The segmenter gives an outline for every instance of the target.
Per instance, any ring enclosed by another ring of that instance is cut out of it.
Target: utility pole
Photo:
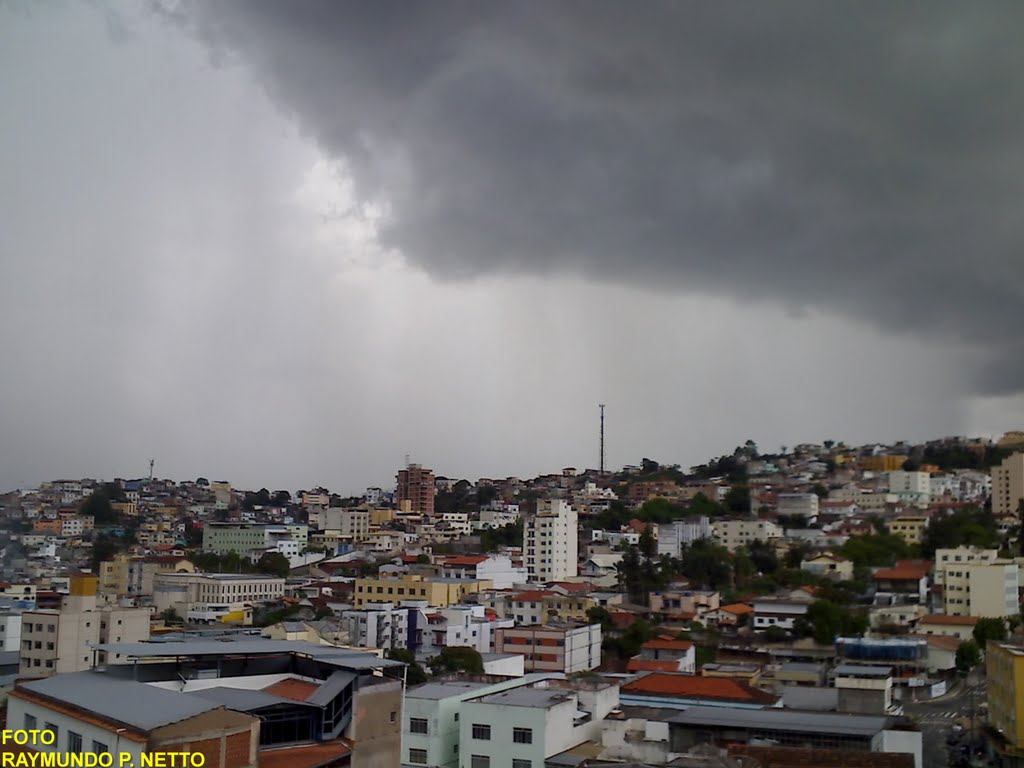
[[[600,455],[599,472],[602,477],[605,472],[605,438],[604,431],[605,407],[604,403],[599,405],[600,413]]]

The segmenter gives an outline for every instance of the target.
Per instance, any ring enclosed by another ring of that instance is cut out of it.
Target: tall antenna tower
[[[155,459],[150,458],[149,463],[149,480],[151,483],[153,479]]]
[[[599,473],[603,476],[605,472],[605,435],[604,431],[605,413],[605,404],[599,404],[600,414],[600,458]]]

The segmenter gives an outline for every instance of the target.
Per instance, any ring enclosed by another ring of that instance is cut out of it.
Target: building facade
[[[208,624],[224,623],[239,624],[251,624],[253,608],[279,599],[284,595],[285,579],[279,577],[248,574],[168,573],[155,574],[153,601],[157,614],[172,609],[183,619],[189,622]]]
[[[578,576],[578,516],[575,510],[563,499],[538,499],[536,512],[526,515],[524,522],[524,563],[531,581],[540,582],[561,581]]]
[[[410,464],[405,468],[398,471],[396,478],[396,500],[400,509],[405,509],[425,515],[433,515],[436,490],[435,477],[433,471],[416,464]]]
[[[992,481],[991,486],[992,512],[995,516],[1015,514],[1024,500],[1024,452],[1018,452],[1004,459],[1000,465],[992,467],[991,472]]]
[[[494,653],[512,653],[524,655],[524,668],[529,672],[560,672],[568,674],[594,669],[601,664],[601,628],[599,624],[557,626],[550,624],[544,626],[533,626],[502,628],[495,631]]]

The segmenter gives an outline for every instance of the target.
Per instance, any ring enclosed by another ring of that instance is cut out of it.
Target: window
[[[35,730],[37,727],[37,718],[31,715],[27,714],[24,717],[24,726],[26,730]]]
[[[51,633],[55,632],[56,628],[54,624],[50,624],[48,625],[47,626],[47,631]]]
[[[491,740],[491,729],[490,725],[475,723],[472,726],[472,738],[476,740]]]
[[[428,734],[428,721],[424,718],[410,718],[409,725],[409,733]]]
[[[68,751],[72,753],[78,753],[82,751],[82,735],[68,730],[67,744]]]
[[[423,765],[427,763],[427,751],[424,749],[420,749],[410,748],[409,753],[409,762],[412,764],[418,764]]]
[[[489,756],[479,755],[471,755],[471,768],[490,768],[490,760]]]
[[[532,768],[532,761],[524,759],[513,759],[512,764],[512,768]]]
[[[109,748],[106,744],[94,740],[92,743],[92,752],[96,754],[101,754],[109,752]]]
[[[389,717],[389,722],[394,723],[396,722],[397,718],[397,711],[391,711]]]
[[[459,712],[455,712],[454,717],[454,721],[457,722],[459,721]]]
[[[513,728],[513,739],[514,743],[525,744],[533,744],[532,735],[532,729],[528,728],[518,728]]]
[[[56,724],[50,723],[46,723],[44,730],[49,731],[53,734],[53,741],[54,745],[57,741],[57,738],[59,734],[59,728]]]

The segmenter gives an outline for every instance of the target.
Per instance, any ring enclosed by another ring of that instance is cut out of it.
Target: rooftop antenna
[[[411,465],[410,454],[406,453],[404,457],[405,468],[406,466],[407,470]]]
[[[151,483],[153,479],[155,459],[150,458],[149,463],[149,480]]]
[[[599,404],[600,414],[600,460],[599,471],[601,476],[603,476],[605,472],[605,439],[604,432],[605,410],[605,404]]]

